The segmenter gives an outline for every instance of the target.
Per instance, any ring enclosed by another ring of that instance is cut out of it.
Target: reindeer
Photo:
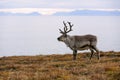
[[[99,51],[96,46],[97,44],[97,37],[93,35],[87,34],[89,35],[81,35],[77,36],[79,35],[71,36],[66,33],[70,33],[68,32],[72,31],[73,24],[70,23],[72,22],[66,22],[69,24],[67,25],[66,24],[63,20],[64,28],[64,30],[59,29],[59,30],[62,35],[56,39],[58,39],[58,41],[64,42],[73,52],[73,60],[76,60],[77,52],[79,50],[88,50],[88,48],[91,52],[90,61],[93,55],[94,51],[96,51],[98,58],[99,61],[100,55]],[[70,28],[68,30],[68,25],[69,25]]]

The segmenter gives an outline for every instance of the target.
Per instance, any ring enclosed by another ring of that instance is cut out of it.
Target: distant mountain
[[[37,12],[29,13],[16,13],[4,12],[0,12],[0,16],[40,16],[41,14]]]
[[[93,10],[74,10],[76,11],[66,12],[57,12],[51,15],[54,16],[120,16],[120,11],[115,10],[117,11],[107,11]],[[0,12],[0,16],[39,16],[43,14],[37,13],[39,12],[25,13],[18,13],[4,12]]]
[[[35,12],[31,13],[27,14],[27,15],[32,16],[40,16],[41,14],[37,12]]]
[[[74,10],[76,11],[66,12],[58,12],[52,15],[59,16],[120,16],[120,11],[105,11],[91,10]]]

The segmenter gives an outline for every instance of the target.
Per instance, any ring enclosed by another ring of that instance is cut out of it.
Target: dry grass
[[[96,57],[95,54],[91,61],[89,59],[90,53],[80,54],[78,54],[76,62],[72,60],[72,55],[68,54],[62,55],[51,55],[41,56],[43,55],[37,56],[19,56],[5,57],[1,57],[0,60],[0,80],[120,80],[120,52],[109,51],[111,52],[101,52],[101,57],[99,62]]]

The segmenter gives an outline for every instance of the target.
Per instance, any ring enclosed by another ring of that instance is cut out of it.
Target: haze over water
[[[73,29],[73,31],[68,34],[73,35],[79,35],[92,34],[97,36],[98,38],[98,49],[102,51],[112,51],[112,50],[116,51],[120,51],[120,34],[119,36],[120,30],[120,16],[0,16],[0,56],[4,56],[23,55],[38,55],[43,54],[41,55],[52,54],[63,54],[68,53],[72,54],[72,52],[64,43],[57,41],[57,36],[58,38],[61,34],[59,32],[59,28],[63,29],[63,20],[72,22],[74,24]]]

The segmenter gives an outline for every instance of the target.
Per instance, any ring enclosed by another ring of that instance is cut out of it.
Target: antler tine
[[[67,32],[67,33],[71,31],[72,31],[72,29],[73,23],[71,26],[71,22],[68,22],[68,23],[70,27],[70,28]]]
[[[74,25],[72,24],[71,26],[71,22],[68,22],[69,26],[72,27]]]
[[[60,33],[64,34],[64,32],[60,29],[59,28]]]
[[[63,22],[64,26],[64,32],[66,33],[68,29],[66,24],[64,20]]]

